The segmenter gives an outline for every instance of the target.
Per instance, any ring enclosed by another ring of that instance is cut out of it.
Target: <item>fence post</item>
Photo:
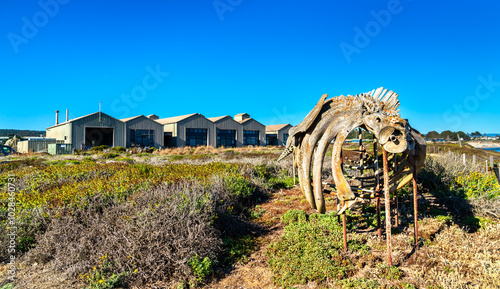
[[[490,156],[490,165],[492,169],[494,166],[494,161],[493,156]]]
[[[473,161],[472,162],[474,167],[476,164],[476,155],[473,155]]]
[[[466,156],[464,152],[463,157],[463,164],[466,165]]]
[[[391,227],[390,199],[389,192],[390,194],[389,181],[389,173],[388,162],[387,151],[384,149],[382,149],[383,153],[383,157],[384,179],[384,189],[385,203],[386,225],[386,231],[387,253],[387,262],[389,266],[392,266],[392,258],[391,237],[391,231],[392,225]]]

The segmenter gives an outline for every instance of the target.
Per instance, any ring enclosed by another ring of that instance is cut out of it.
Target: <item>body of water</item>
[[[498,152],[500,152],[500,148],[484,148],[484,150],[490,150]]]

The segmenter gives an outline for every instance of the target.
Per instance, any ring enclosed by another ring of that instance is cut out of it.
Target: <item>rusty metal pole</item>
[[[340,154],[340,160],[341,170],[344,171],[344,170],[343,163],[344,165],[343,158],[343,153],[341,152],[343,152],[341,149]],[[341,217],[339,214],[337,217],[337,222],[339,226],[340,224]],[[338,193],[337,196],[337,207],[339,203]],[[344,240],[346,240],[346,235],[345,233]],[[342,204],[342,208],[344,204],[344,203],[343,201]]]
[[[389,173],[388,162],[387,151],[383,148],[383,158],[384,176],[384,180],[385,202],[386,225],[387,254],[388,254],[387,262],[389,266],[392,266],[392,258],[391,254],[392,250],[391,245],[391,228],[390,205],[390,197],[389,192],[390,194],[389,181]]]
[[[395,226],[398,227],[399,227],[399,205],[398,192],[397,190],[393,193],[395,193],[395,204],[396,206],[395,211]],[[397,171],[397,155],[394,155],[394,171]]]
[[[296,177],[295,170],[295,148],[292,153],[292,159],[293,157],[292,166],[293,180],[294,188],[296,184],[295,175]]]
[[[342,219],[343,233],[343,237],[344,251],[347,251],[347,240],[346,223],[346,215],[345,210],[342,214]],[[342,204],[343,208],[345,205],[345,201],[343,201]]]
[[[377,224],[377,232],[379,239],[382,235],[381,224],[380,201],[380,182],[379,169],[378,152],[377,141],[378,140],[374,139],[374,145],[373,143],[374,148],[375,166],[376,187],[376,204]]]
[[[415,248],[418,248],[418,212],[417,193],[417,189],[416,174],[417,176],[416,169],[416,159],[414,156],[413,163],[413,196],[414,216],[414,230]]]

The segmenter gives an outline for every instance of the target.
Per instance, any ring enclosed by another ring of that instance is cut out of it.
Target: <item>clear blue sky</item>
[[[0,128],[43,130],[54,123],[54,110],[61,110],[61,121],[67,108],[72,118],[95,112],[102,100],[102,111],[118,118],[157,113],[161,118],[198,112],[208,117],[246,112],[264,124],[299,123],[324,92],[332,96],[364,92],[383,86],[400,93],[401,115],[422,132],[450,130],[499,132],[500,82],[500,4],[496,1],[459,1],[449,2],[417,0],[387,1],[342,1],[184,0],[144,1],[46,0],[37,1],[5,0],[0,2],[0,89],[2,100],[0,107]]]

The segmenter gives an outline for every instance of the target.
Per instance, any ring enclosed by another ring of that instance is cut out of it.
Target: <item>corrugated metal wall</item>
[[[154,137],[155,147],[157,148],[164,145],[164,133],[163,135],[164,130],[163,125],[157,122],[146,117],[139,117],[137,118],[126,122],[126,146],[129,147],[130,145],[130,129],[154,130]]]
[[[198,114],[188,118],[177,123],[177,146],[185,146],[186,142],[186,128],[207,129],[207,135],[208,139],[207,142],[207,146],[211,146],[216,147],[216,139],[214,138],[215,124],[202,115]]]
[[[48,145],[51,144],[60,143],[64,143],[64,141],[58,140],[26,140],[24,141],[19,141],[17,147],[19,152],[21,153],[36,152],[48,149]]]
[[[72,144],[76,149],[80,149],[82,144],[85,144],[85,127],[92,127],[113,128],[113,146],[119,146],[126,147],[126,139],[125,124],[119,120],[111,117],[106,114],[101,113],[100,123],[99,120],[99,113],[95,113],[81,119],[77,119],[71,122],[73,131]]]
[[[55,138],[55,139],[64,141],[64,143],[72,143],[72,125],[71,123],[68,123],[64,124],[49,128],[47,128],[46,133],[46,137],[49,138]]]
[[[71,144],[49,144],[48,147],[48,153],[52,155],[71,154],[73,153],[73,145]]]
[[[290,125],[286,126],[278,131],[278,145],[283,145],[284,139],[284,135],[285,133],[288,134],[290,129],[293,126]]]
[[[266,142],[265,126],[253,119],[250,119],[242,124],[243,126],[243,130],[259,131],[259,142],[261,146],[265,146]]]
[[[215,122],[215,128],[212,137],[216,140],[217,135],[216,131],[217,129],[226,130],[236,130],[236,146],[240,148],[243,144],[243,126],[232,118],[231,117],[227,117],[217,122]]]

